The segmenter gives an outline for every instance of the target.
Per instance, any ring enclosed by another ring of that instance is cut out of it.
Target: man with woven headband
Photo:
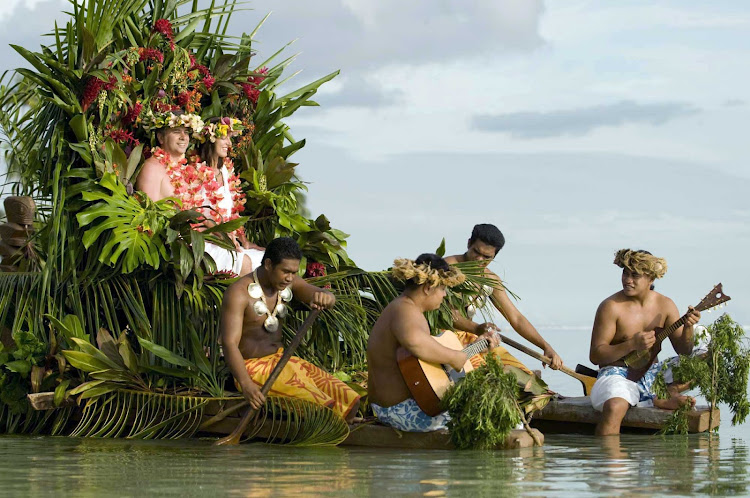
[[[405,290],[384,309],[370,333],[367,352],[368,362],[368,382],[369,398],[375,414],[381,422],[403,431],[416,432],[426,432],[446,428],[449,418],[447,412],[431,417],[423,412],[412,397],[398,366],[396,351],[401,346],[417,358],[432,363],[448,364],[460,371],[468,359],[464,352],[448,348],[440,344],[431,337],[429,325],[424,315],[425,311],[438,310],[446,294],[446,288],[458,285],[464,281],[464,275],[435,254],[422,254],[415,260],[397,259],[392,269],[392,277],[405,283]],[[492,346],[497,346],[497,339],[493,332],[487,332],[480,338],[489,340]]]
[[[225,292],[222,305],[220,331],[224,356],[238,388],[251,406],[257,410],[266,402],[261,389],[283,354],[283,340],[281,322],[286,315],[288,303],[294,298],[314,309],[331,309],[337,301],[331,292],[309,284],[297,275],[302,257],[302,253],[297,243],[292,238],[276,238],[267,246],[260,268],[234,282]],[[292,355],[268,394],[298,398],[329,408],[350,423],[358,412],[360,396],[345,383],[305,360]]]
[[[495,286],[486,286],[482,290],[483,295],[473,300],[466,311],[468,318],[458,311],[454,312],[454,329],[461,340],[466,344],[475,341],[477,336],[489,331],[499,331],[498,327],[490,322],[479,324],[471,319],[478,310],[491,302],[500,313],[506,318],[513,329],[525,339],[542,349],[545,355],[552,360],[551,367],[556,370],[562,366],[562,360],[552,346],[542,337],[531,323],[516,307],[508,296],[499,277],[488,268],[485,268],[485,276],[493,280]],[[489,264],[505,244],[505,238],[499,229],[491,224],[479,224],[474,227],[468,242],[467,250],[464,254],[445,257],[446,261],[451,264],[468,261],[477,261]],[[529,374],[533,373],[501,345],[492,351],[507,366],[513,366]],[[484,361],[481,356],[475,356],[471,360],[475,367]]]
[[[597,310],[591,338],[590,360],[601,367],[597,380],[591,391],[592,406],[603,414],[596,430],[597,435],[619,434],[621,422],[630,406],[655,406],[659,408],[673,410],[685,404],[694,405],[695,400],[679,393],[689,386],[672,384],[671,365],[675,364],[677,357],[654,363],[638,383],[627,379],[627,367],[619,360],[633,351],[648,349],[655,344],[655,327],[665,328],[680,319],[680,313],[672,300],[654,290],[653,283],[655,279],[664,277],[668,268],[666,261],[642,250],[621,249],[615,255],[614,264],[622,268],[622,289],[603,301]],[[700,318],[700,313],[690,307],[685,325],[677,329],[669,338],[678,354],[700,353],[693,350],[693,327]],[[652,389],[655,380],[665,362],[667,364],[663,373],[670,395],[669,399],[657,399]]]

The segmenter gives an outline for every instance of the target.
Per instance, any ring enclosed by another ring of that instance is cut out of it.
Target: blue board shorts
[[[412,397],[407,399],[395,405],[388,407],[382,407],[374,403],[371,403],[373,410],[379,421],[396,429],[407,432],[429,432],[443,429],[447,429],[447,423],[450,419],[448,413],[444,412],[434,417],[429,416],[421,410],[416,402]]]

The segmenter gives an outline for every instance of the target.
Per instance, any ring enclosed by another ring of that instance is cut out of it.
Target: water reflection
[[[212,493],[233,496],[363,495],[452,496],[460,495],[485,496],[544,496],[561,492],[587,496],[622,494],[716,494],[747,495],[750,490],[748,447],[743,439],[703,435],[662,437],[629,435],[607,438],[576,435],[550,436],[545,447],[495,452],[407,451],[345,448],[289,448],[254,445],[217,449],[207,441],[163,442],[54,438],[0,437],[0,489],[11,496],[48,495],[100,496],[113,493],[119,496],[151,495],[188,496]]]

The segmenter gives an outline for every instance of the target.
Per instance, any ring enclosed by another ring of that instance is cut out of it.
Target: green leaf
[[[176,354],[171,351],[144,338],[138,337],[138,341],[143,348],[160,358],[172,364],[189,368],[195,368],[194,364],[188,360]]]
[[[8,362],[3,366],[9,370],[20,374],[24,377],[30,373],[32,365],[30,361],[26,360],[16,360]]]
[[[64,400],[66,396],[66,390],[70,383],[70,379],[66,379],[59,384],[56,388],[54,392],[54,405],[59,407]]]
[[[86,372],[91,372],[105,370],[111,368],[109,364],[89,354],[80,351],[65,350],[62,353],[71,365],[79,370]]]
[[[440,245],[439,246],[436,251],[435,254],[440,257],[444,257],[446,250],[445,238],[443,238]]]

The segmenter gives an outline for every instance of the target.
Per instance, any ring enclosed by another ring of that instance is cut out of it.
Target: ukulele
[[[636,382],[641,379],[655,361],[658,354],[661,350],[661,343],[679,328],[685,324],[689,312],[666,328],[655,328],[656,340],[654,345],[647,349],[643,350],[633,351],[620,359],[628,368],[627,378],[632,381]],[[700,312],[712,308],[716,307],[732,299],[722,292],[722,284],[718,283],[701,301],[694,309]]]
[[[414,356],[403,347],[397,348],[397,359],[399,368],[410,392],[422,411],[430,416],[439,415],[443,411],[440,407],[440,401],[449,387],[464,377],[469,372],[474,369],[468,359],[488,349],[490,342],[486,339],[481,339],[464,348],[456,334],[447,330],[441,334],[432,338],[442,345],[451,349],[463,351],[467,356],[467,361],[459,372],[449,365],[432,363],[421,360]]]

